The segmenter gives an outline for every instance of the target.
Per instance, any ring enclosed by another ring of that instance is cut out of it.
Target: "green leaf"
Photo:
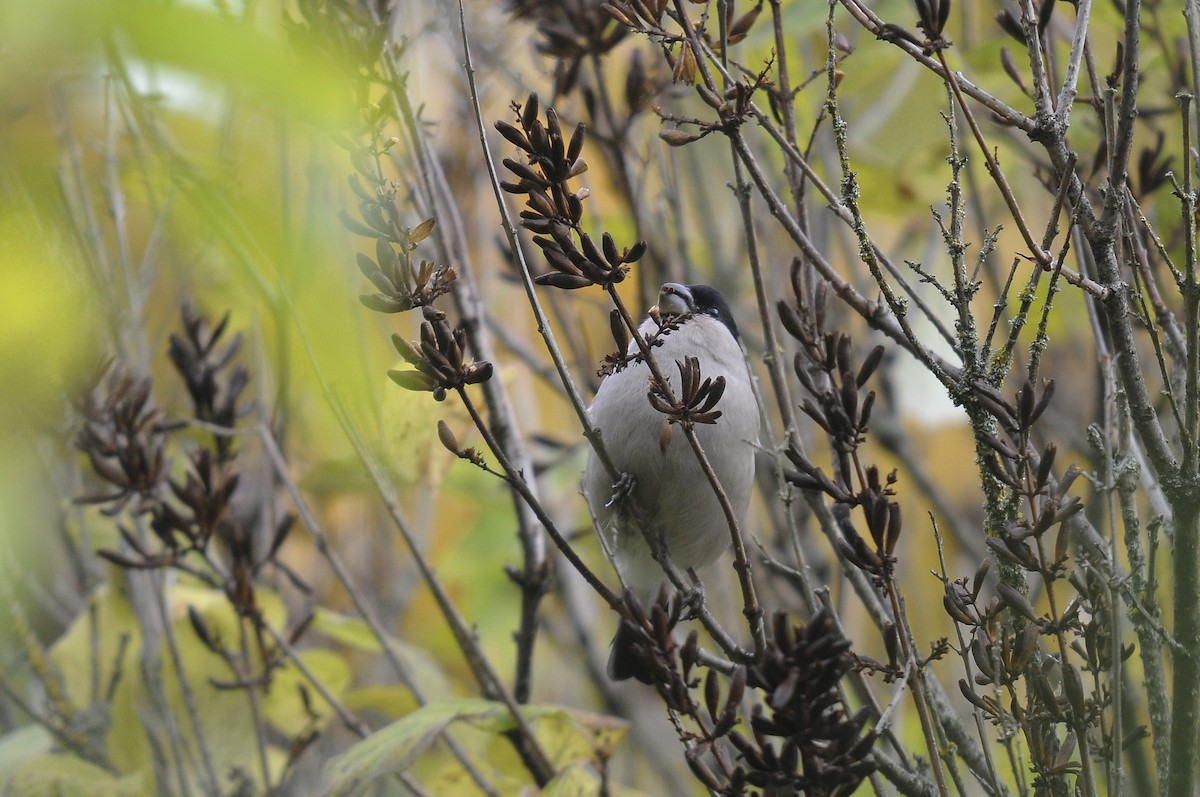
[[[296,665],[290,662],[276,673],[270,690],[264,697],[264,713],[271,726],[289,737],[298,737],[311,727],[324,728],[336,716],[332,707],[316,690]],[[342,700],[347,693],[353,677],[350,666],[344,657],[330,650],[312,649],[299,652],[299,658],[318,681],[324,685],[336,699]],[[315,720],[310,716],[301,695],[301,690],[307,691],[310,709],[317,715]]]
[[[378,777],[405,771],[445,729],[455,722],[465,722],[477,729],[498,735],[511,731],[516,727],[515,718],[504,704],[481,699],[460,699],[428,704],[355,745],[327,765],[325,775],[330,785],[327,794],[338,797],[350,794]],[[624,733],[626,725],[623,721],[601,715],[579,712],[556,705],[528,705],[521,709],[524,721],[534,726],[534,732],[557,769],[596,759],[600,755],[608,757]],[[563,783],[563,788],[575,788],[576,780]],[[564,790],[563,794],[583,793]]]
[[[561,770],[541,791],[542,797],[595,797],[601,793],[601,782],[596,772],[592,769],[583,765],[576,765]]]
[[[601,790],[602,782],[594,765],[580,763],[560,769],[557,775],[538,793],[542,797],[598,797],[602,794],[607,794],[611,797],[647,797],[646,793],[636,789],[628,788],[612,783],[607,783],[607,791]]]
[[[417,370],[389,370],[388,375],[394,382],[406,390],[415,391],[432,391],[436,385],[433,378]]]
[[[53,749],[54,744],[50,733],[44,728],[38,725],[28,725],[14,729],[0,737],[0,793],[4,793],[3,788],[26,761],[36,756],[48,753]]]
[[[191,688],[201,728],[213,759],[223,768],[218,777],[239,768],[256,777],[260,771],[254,723],[243,690],[218,689],[213,682],[229,682],[232,677],[228,664],[200,641],[188,619],[189,606],[203,619],[210,633],[224,646],[237,648],[239,638],[238,619],[224,592],[180,582],[167,590],[165,596],[184,670],[182,675]],[[100,633],[100,682],[109,683],[116,663],[124,675],[119,681],[111,707],[111,722],[104,738],[109,759],[119,772],[152,771],[155,741],[149,737],[163,732],[161,723],[146,718],[145,706],[161,699],[150,693],[144,679],[138,676],[138,656],[142,642],[138,621],[126,597],[120,590],[101,588],[92,598]],[[51,649],[51,657],[62,676],[68,698],[77,706],[83,707],[90,693],[91,668],[89,612],[81,612]],[[286,609],[278,595],[260,587],[255,594],[262,617],[275,628],[286,628]],[[171,677],[163,679],[162,698],[175,718],[188,716],[179,679],[171,669]],[[294,687],[286,692],[272,690],[263,697],[268,708],[280,700],[280,716],[293,716],[288,707],[301,701]],[[267,757],[276,777],[287,759],[279,748],[268,746]],[[200,783],[196,761],[190,757],[183,768],[193,786]],[[117,662],[118,639],[125,633],[132,638],[121,661]],[[194,744],[191,725],[184,723],[180,730],[188,745]],[[263,665],[255,652],[252,667],[257,673]],[[169,660],[164,641],[158,653],[162,661]],[[94,792],[64,789],[61,794],[90,794]]]
[[[353,794],[359,788],[382,776],[405,771],[430,744],[454,721],[469,716],[478,706],[460,706],[456,702],[431,704],[380,730],[349,748],[346,752],[330,760],[324,770],[329,787],[326,794],[336,797]]]
[[[299,36],[285,41],[237,18],[191,4],[164,4],[148,2],[105,3],[113,29],[139,58],[217,82],[236,85],[262,104],[326,125],[342,125],[354,113],[343,81],[349,76],[349,64],[334,65],[327,59],[314,56]]]
[[[142,772],[119,778],[102,768],[73,756],[62,754],[45,754],[26,759],[5,786],[3,794],[7,797],[62,797],[66,795],[87,795],[91,797],[146,797],[153,793],[153,786]]]
[[[398,719],[418,709],[421,705],[407,686],[396,684],[388,685],[368,685],[350,690],[345,696],[344,704],[350,711],[358,713],[373,712],[389,719]]]
[[[385,634],[384,639],[390,651],[401,663],[407,671],[412,682],[429,699],[438,700],[451,694],[450,684],[437,659],[424,649],[407,643],[389,634]],[[312,630],[321,633],[342,644],[358,650],[381,653],[383,649],[381,642],[362,618],[350,617],[318,606],[311,626]]]

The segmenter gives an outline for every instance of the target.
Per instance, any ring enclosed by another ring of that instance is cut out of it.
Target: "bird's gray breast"
[[[643,362],[608,377],[602,384],[589,411],[592,421],[601,431],[604,445],[617,471],[631,475],[636,483],[631,499],[662,536],[673,559],[680,568],[702,567],[712,562],[728,546],[728,524],[720,503],[682,429],[676,425],[664,432],[668,419],[650,405],[648,397],[650,370]],[[695,424],[696,435],[739,521],[744,516],[753,482],[754,450],[759,428],[757,407],[741,350],[727,328],[717,320],[698,315],[663,339],[663,345],[652,350],[657,364],[678,399],[680,380],[676,362],[690,356],[698,358],[702,378],[726,377],[726,388],[717,408],[723,412],[714,424]],[[629,586],[644,595],[652,594],[663,574],[651,559],[638,529],[614,507],[605,506],[612,496],[612,479],[593,452],[589,456],[583,487],[594,515],[612,545],[615,563]],[[655,328],[647,321],[642,334],[649,334]]]

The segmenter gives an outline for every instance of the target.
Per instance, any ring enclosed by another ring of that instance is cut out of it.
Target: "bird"
[[[665,577],[663,567],[653,558],[637,518],[641,517],[664,544],[669,558],[681,571],[694,573],[713,563],[730,545],[729,525],[718,498],[685,435],[665,428],[669,418],[653,406],[648,398],[651,372],[633,341],[625,359],[631,364],[604,377],[588,410],[591,423],[600,431],[603,445],[618,476],[617,483],[594,449],[590,450],[583,477],[583,491],[596,526],[622,582],[645,607],[653,602]],[[730,305],[718,290],[708,285],[671,283],[662,284],[656,310],[638,328],[643,338],[657,337],[651,354],[677,398],[681,389],[680,374],[674,363],[696,358],[702,379],[724,377],[725,388],[715,408],[721,413],[714,423],[696,423],[693,429],[740,524],[748,508],[753,483],[760,416]],[[629,649],[639,632],[627,619],[620,622],[608,663],[608,674],[613,680],[646,679],[639,671],[637,654]]]

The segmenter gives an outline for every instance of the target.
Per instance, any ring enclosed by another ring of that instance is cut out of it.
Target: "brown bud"
[[[439,420],[437,424],[437,431],[440,442],[450,452],[457,455],[459,452],[459,445],[456,437],[444,420]]]
[[[659,137],[670,146],[675,147],[683,146],[700,139],[701,135],[691,133],[675,128],[660,131]]]

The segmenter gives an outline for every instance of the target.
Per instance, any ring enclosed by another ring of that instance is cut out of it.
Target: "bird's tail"
[[[615,681],[622,681],[633,678],[647,685],[654,683],[652,676],[653,655],[648,646],[645,632],[628,619],[621,618],[612,643],[607,669],[609,677]]]

